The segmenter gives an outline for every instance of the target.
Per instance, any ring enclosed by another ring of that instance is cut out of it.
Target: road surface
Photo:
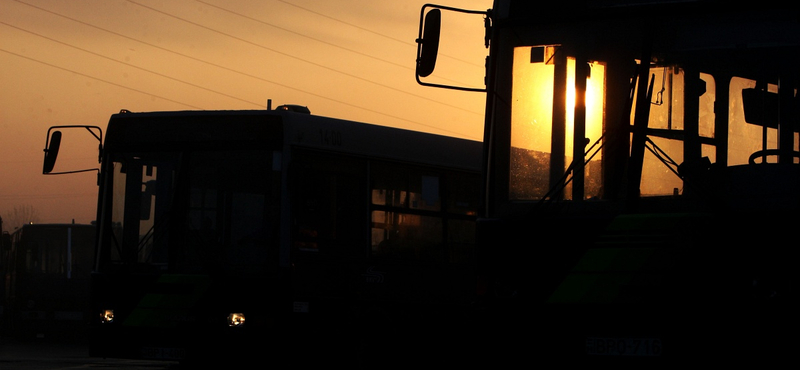
[[[97,369],[120,370],[185,370],[175,363],[150,361],[92,358],[88,356],[88,348],[85,343],[60,341],[56,342],[36,341],[32,340],[22,341],[0,337],[0,370],[56,370]]]

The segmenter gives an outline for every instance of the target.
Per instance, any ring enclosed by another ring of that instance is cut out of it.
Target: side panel
[[[479,174],[419,164],[362,157],[331,152],[295,148],[292,156],[290,196],[292,204],[291,239],[292,293],[295,317],[293,328],[326,328],[319,336],[334,335],[346,343],[342,350],[362,352],[363,358],[382,363],[385,357],[408,348],[407,339],[411,337],[421,351],[438,347],[437,356],[462,350],[464,345],[460,326],[475,298],[474,241]],[[332,344],[315,342],[321,349],[330,348]],[[428,341],[434,338],[441,340],[436,346]],[[429,336],[417,337],[418,332],[427,332]],[[421,352],[408,357],[420,359]]]

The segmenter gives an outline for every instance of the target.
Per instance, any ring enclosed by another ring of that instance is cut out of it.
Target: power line
[[[213,8],[265,25],[289,33],[352,53],[358,55],[368,58],[413,72],[416,70],[404,64],[397,63],[393,61],[381,58],[356,50],[339,45],[283,27],[226,8],[200,0],[195,1]],[[361,27],[337,20],[338,22],[370,32],[374,34],[389,38],[393,40],[398,41],[404,44],[413,46],[414,44],[403,42],[401,40],[392,38],[373,31],[369,31]],[[461,84],[467,84],[464,82],[443,77],[438,77],[439,79]],[[300,9],[324,16],[324,15],[312,11],[301,7],[297,7]],[[335,18],[326,16],[324,17],[336,20]]]
[[[417,45],[408,41],[374,31],[370,29],[327,15],[284,0],[276,0],[282,3],[286,4],[310,13],[329,19],[349,26],[381,37],[406,45],[415,46]],[[485,66],[462,59],[442,53],[440,55],[466,64],[481,68]],[[195,1],[202,2],[200,0]]]
[[[131,3],[158,13],[178,20],[192,25],[236,40],[277,54],[307,63],[311,65],[355,79],[417,98],[423,98],[418,95],[381,83],[333,68],[274,49],[242,38],[186,19],[164,11],[142,4],[132,0],[126,0]],[[446,103],[424,98],[437,103],[470,113],[481,116],[481,114],[461,107]]]
[[[19,3],[49,14],[125,39],[185,58],[233,73],[291,90],[343,105],[391,118],[440,131],[463,136],[463,133],[445,129],[389,114],[308,91],[267,79],[185,54],[144,41],[77,19],[19,0],[14,0]],[[182,102],[119,84],[43,61],[0,48],[0,51],[35,62],[109,84],[143,94],[155,97],[191,108],[201,110],[201,108]],[[478,113],[444,103],[433,101],[437,103],[447,105],[474,114]],[[159,13],[178,19],[191,24],[195,24],[160,11],[154,10]],[[197,26],[225,35],[225,34],[201,25]],[[240,41],[252,44],[244,39]],[[236,38],[235,36],[228,37]],[[259,45],[255,46],[264,47]]]
[[[225,93],[202,86],[181,80],[171,76],[157,72],[112,58],[83,48],[63,42],[59,40],[13,25],[0,21],[0,24],[34,35],[52,42],[58,43],[95,56],[101,58],[115,62],[126,66],[132,68],[147,72],[157,76],[185,84],[192,87],[210,92],[256,106],[262,106],[259,103],[250,101]]]
[[[190,104],[154,94],[117,83],[93,76],[67,68],[26,56],[1,48],[0,51],[25,59],[57,69],[85,77],[91,79],[109,84],[110,85],[118,87],[139,93],[150,96],[153,96],[166,101],[178,104],[195,109],[201,110],[201,108]]]
[[[168,98],[130,87],[100,78],[83,73],[67,68],[26,56],[1,48],[0,51],[25,59],[64,71],[72,73],[111,85],[146,95],[153,96],[166,101],[186,106],[198,110],[204,110],[201,108],[193,105]],[[346,102],[333,99],[314,93],[298,90],[298,91],[323,99],[331,100],[338,103],[381,115],[426,127],[453,134],[460,134],[462,133],[425,124],[363,107],[357,106]],[[278,84],[280,86],[291,89],[295,89],[289,86]]]
[[[317,38],[270,23],[244,14],[213,4],[200,0],[195,0],[195,1],[208,6],[246,19],[286,32],[334,47],[359,55],[398,67],[411,71],[415,70],[414,69],[402,64],[374,56],[369,54],[345,47]]]

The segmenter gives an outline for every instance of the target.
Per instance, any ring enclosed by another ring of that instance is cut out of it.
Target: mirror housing
[[[56,160],[59,152],[62,135],[61,131],[54,131],[48,138],[44,151],[45,155],[44,157],[43,170],[43,174],[47,174],[51,173],[55,165]]]
[[[433,72],[437,60],[441,26],[441,10],[437,8],[430,11],[424,17],[424,26],[422,30],[422,37],[417,39],[418,49],[416,72],[419,77],[427,77]]]

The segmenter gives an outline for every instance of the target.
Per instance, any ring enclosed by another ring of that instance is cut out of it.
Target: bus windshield
[[[113,232],[101,243],[106,250],[101,255],[111,266],[136,265],[145,270],[178,273],[206,273],[221,269],[240,272],[259,271],[268,265],[270,251],[275,247],[272,239],[277,218],[277,193],[278,174],[273,169],[273,152],[265,150],[184,150],[186,151],[132,152],[121,152],[110,154],[108,162],[111,167],[109,206],[107,212]]]

